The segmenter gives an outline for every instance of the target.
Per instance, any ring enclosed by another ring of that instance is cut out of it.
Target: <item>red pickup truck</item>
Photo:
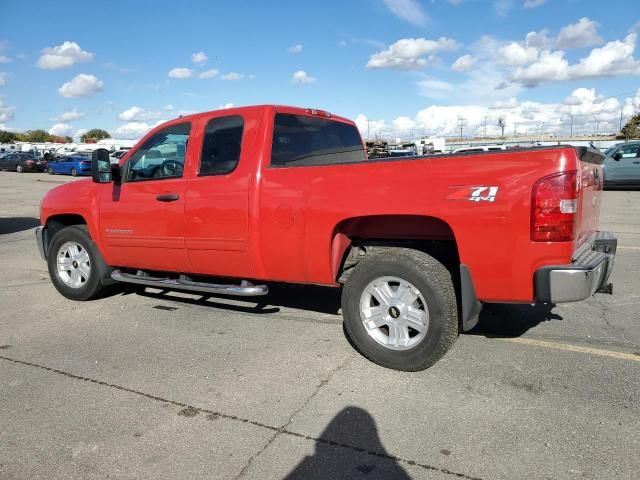
[[[97,150],[92,157],[92,178],[51,189],[41,202],[41,225],[36,232],[40,252],[47,261],[52,282],[61,294],[73,300],[89,300],[105,294],[109,285],[120,282],[225,295],[254,296],[267,294],[270,281],[342,287],[342,312],[348,336],[363,355],[382,366],[411,372],[432,366],[452,346],[460,331],[468,331],[476,325],[482,302],[553,303],[585,300],[598,291],[612,291],[608,281],[618,243],[612,233],[597,231],[602,194],[602,155],[593,150],[567,146],[418,157],[367,159],[359,132],[353,122],[320,110],[275,106],[252,106],[180,117],[155,128],[115,165],[110,165],[107,150]]]

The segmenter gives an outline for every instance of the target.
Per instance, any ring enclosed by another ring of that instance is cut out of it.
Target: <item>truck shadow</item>
[[[349,406],[340,411],[330,422],[315,443],[315,450],[313,454],[303,458],[301,462],[284,478],[288,480],[301,479],[309,480],[330,478],[339,479],[360,479],[370,475],[374,478],[397,479],[407,479],[411,478],[394,457],[386,452],[378,435],[378,430],[374,419],[365,409]]]
[[[244,313],[261,314],[272,314],[280,312],[282,308],[302,310],[331,315],[338,315],[340,307],[340,300],[341,290],[336,288],[307,285],[295,285],[273,284],[269,286],[269,293],[263,297],[243,298],[219,295],[197,294],[189,293],[181,294],[175,291],[163,290],[159,292],[142,289],[129,289],[125,291],[149,298],[153,298],[161,300],[168,300],[180,303],[227,310]]]
[[[32,229],[40,225],[40,221],[38,218],[30,217],[2,217],[0,220],[0,235],[9,234],[27,230]]]
[[[135,288],[126,288],[125,293],[135,293],[144,297],[184,304],[251,314],[276,314],[285,309],[308,311],[337,317],[340,313],[340,306],[341,289],[309,285],[270,284],[269,294],[262,297],[244,298],[163,290]],[[481,312],[478,326],[465,334],[492,337],[519,337],[545,321],[562,321],[563,317],[553,312],[554,304],[523,305],[519,304],[496,304],[486,303]]]
[[[551,321],[562,321],[563,317],[553,312],[556,304],[539,304],[533,305],[507,304],[496,304],[486,303],[483,308],[478,325],[466,334],[473,335],[481,335],[489,338],[494,337],[519,337],[525,334],[529,330],[544,322]]]

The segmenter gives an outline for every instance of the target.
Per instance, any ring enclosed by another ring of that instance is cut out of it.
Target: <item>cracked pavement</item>
[[[487,305],[478,330],[462,336],[445,358],[426,372],[404,373],[379,368],[355,353],[343,335],[336,291],[317,287],[278,287],[261,303],[182,294],[126,293],[87,303],[75,303],[61,297],[50,284],[45,264],[38,256],[32,229],[37,223],[39,199],[46,190],[71,178],[0,172],[0,352],[0,479],[102,478],[178,478],[263,479],[270,478],[437,479],[634,479],[640,469],[640,328],[640,192],[606,192],[601,227],[617,232],[620,247],[613,276],[614,294],[551,309],[543,306]]]

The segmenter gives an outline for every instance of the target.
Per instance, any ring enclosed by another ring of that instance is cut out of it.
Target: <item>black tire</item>
[[[402,371],[418,371],[431,367],[452,347],[458,336],[458,321],[456,297],[451,274],[443,265],[432,257],[420,251],[405,248],[375,247],[367,251],[367,256],[356,265],[347,280],[342,293],[342,310],[346,332],[351,342],[365,357],[381,366]],[[406,350],[393,350],[380,344],[368,334],[360,315],[360,302],[364,289],[375,279],[387,276],[398,277],[412,284],[423,297],[429,312],[429,324],[425,337],[416,345]]]
[[[86,225],[74,225],[62,229],[53,236],[48,249],[48,268],[51,280],[57,290],[68,299],[79,301],[84,301],[98,298],[108,292],[108,287],[113,283],[110,279],[111,268],[105,263],[99,251],[90,237]],[[57,255],[60,249],[67,242],[75,242],[88,252],[91,268],[89,277],[81,286],[74,288],[65,284],[58,274],[57,263]]]
[[[74,168],[72,168],[71,173],[72,176],[76,177],[78,174],[76,169]]]
[[[54,171],[52,167],[48,167],[48,169],[47,170],[49,175],[54,175]]]

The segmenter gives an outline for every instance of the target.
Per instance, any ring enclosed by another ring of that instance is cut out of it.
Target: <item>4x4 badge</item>
[[[447,197],[448,199],[463,200],[467,200],[475,202],[481,202],[485,201],[490,202],[495,202],[499,188],[498,186],[472,186],[470,187],[463,187]]]

